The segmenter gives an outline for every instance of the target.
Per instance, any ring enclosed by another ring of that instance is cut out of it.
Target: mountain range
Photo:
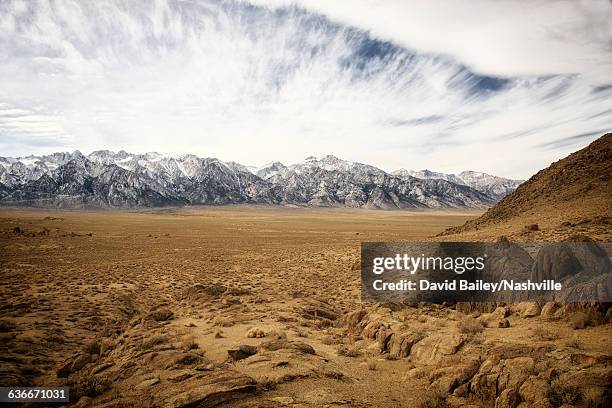
[[[149,207],[195,205],[215,205],[249,203],[314,206],[337,206],[388,209],[417,208],[487,208],[517,187],[522,182],[471,171],[454,174],[437,173],[427,170],[417,171],[400,170],[390,173],[370,165],[340,159],[331,155],[318,158],[311,156],[301,162],[287,166],[279,162],[274,162],[259,168],[247,166],[234,162],[224,162],[214,158],[201,158],[192,154],[166,155],[155,153],[137,154],[99,150],[85,156],[79,151],[16,158],[0,157],[0,205],[77,208],[90,207]]]

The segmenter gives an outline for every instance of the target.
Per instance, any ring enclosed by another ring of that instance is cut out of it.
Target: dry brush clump
[[[560,379],[556,379],[551,382],[551,387],[552,391],[551,396],[551,402],[556,406],[561,406],[565,404],[573,406],[580,401],[581,397],[581,391],[579,387],[573,384],[562,381]]]
[[[88,354],[93,355],[99,355],[101,350],[101,345],[97,340],[93,340],[89,342],[83,347],[83,351]]]
[[[579,350],[583,349],[584,345],[583,344],[580,340],[576,338],[573,338],[566,341],[565,344],[566,347],[574,348]]]
[[[160,334],[154,334],[144,339],[140,345],[140,350],[147,350],[152,348],[158,345],[163,344],[169,342],[170,338],[166,335]]]
[[[373,371],[377,370],[377,363],[376,359],[372,358],[369,358],[366,364],[368,370]]]
[[[358,357],[362,355],[361,351],[354,347],[349,347],[342,345],[337,350],[337,354],[340,356],[349,357],[353,358]]]
[[[82,377],[78,379],[73,383],[69,383],[70,387],[69,396],[71,401],[78,401],[82,397],[87,397],[92,398],[100,395],[107,391],[111,387],[112,383],[110,380],[104,377],[96,376],[91,377]]]
[[[603,323],[603,319],[598,315],[594,313],[588,313],[580,311],[571,316],[570,320],[570,324],[573,329],[583,329],[590,326],[597,326]]]
[[[5,320],[1,320],[0,323],[0,333],[5,333],[13,331],[16,327],[16,326],[13,322]]]
[[[559,339],[559,334],[550,330],[547,329],[540,326],[538,326],[532,329],[532,336],[534,340],[541,341],[553,341]]]
[[[443,392],[438,390],[438,391],[429,392],[425,397],[426,398],[417,405],[418,408],[449,408],[451,407],[448,403],[446,399],[447,395]]]
[[[170,309],[166,308],[159,308],[159,309],[152,311],[147,315],[145,316],[145,320],[150,320],[158,322],[161,322],[170,320],[174,318],[174,314]]]
[[[457,322],[457,327],[460,333],[473,335],[476,334],[481,333],[484,329],[482,322],[472,317],[467,317]]]
[[[190,335],[190,337],[184,339],[182,343],[182,348],[187,351],[199,349],[200,345],[196,342],[194,337]]]
[[[229,327],[233,326],[237,323],[236,322],[233,318],[229,316],[225,316],[221,314],[218,314],[211,319],[210,322],[213,326],[220,327]]]

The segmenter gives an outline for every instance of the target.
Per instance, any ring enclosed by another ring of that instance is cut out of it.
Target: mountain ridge
[[[77,150],[73,152],[61,152],[38,156],[32,155],[18,158],[0,157],[0,205],[47,207],[149,207],[208,204],[218,205],[246,203],[317,206],[336,206],[387,209],[418,208],[487,208],[504,195],[495,192],[495,185],[491,181],[512,184],[518,182],[481,173],[469,172],[485,176],[485,182],[471,186],[464,180],[456,177],[420,178],[407,174],[393,174],[371,165],[341,159],[332,155],[319,157],[309,156],[304,161],[288,165],[276,161],[258,168],[208,157],[203,158],[192,154],[167,155],[154,152],[135,154],[124,151],[96,150],[86,156]]]
[[[500,199],[515,190],[525,180],[510,179],[499,177],[482,172],[478,172],[470,170],[466,170],[455,174],[450,174],[432,171],[427,169],[417,171],[411,170],[407,170],[403,168],[390,173],[402,177],[410,176],[422,179],[440,179],[450,181],[456,184],[466,185],[487,194],[496,199]]]

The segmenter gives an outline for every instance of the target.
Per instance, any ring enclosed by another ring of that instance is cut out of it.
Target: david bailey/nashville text
[[[539,282],[526,281],[502,280],[498,282],[488,282],[481,280],[477,280],[472,282],[467,280],[446,280],[443,282],[433,282],[423,279],[418,280],[418,282],[404,279],[396,282],[386,282],[380,279],[372,281],[373,290],[380,291],[484,291],[492,292],[505,291],[562,291],[562,284],[553,280],[546,280]]]

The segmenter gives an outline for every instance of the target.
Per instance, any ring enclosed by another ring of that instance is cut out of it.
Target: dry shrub
[[[575,329],[583,329],[589,326],[596,326],[602,323],[602,318],[595,313],[577,312],[571,316],[570,321],[571,327]]]
[[[0,332],[5,333],[3,332],[8,332],[13,331],[16,327],[16,326],[13,322],[4,320],[3,320],[1,321],[0,322]]]
[[[189,353],[178,357],[175,361],[176,366],[188,366],[197,364],[203,361],[203,357],[196,354],[190,353]]]
[[[100,377],[93,377],[89,378],[83,378],[79,379],[76,383],[72,384],[70,388],[70,397],[69,395],[71,401],[78,401],[81,397],[86,396],[92,398],[102,394],[110,387],[111,381],[106,378]]]
[[[326,336],[321,339],[321,343],[325,345],[332,345],[337,344],[337,342],[333,337],[328,335],[329,336]]]
[[[225,292],[225,294],[229,295],[238,296],[243,296],[252,294],[251,289],[244,287],[229,287]]]
[[[268,376],[265,376],[258,380],[258,388],[264,391],[270,391],[276,389],[278,385],[278,381],[276,379],[267,377]]]
[[[188,351],[191,350],[199,349],[199,345],[195,340],[195,338],[191,337],[192,338],[185,339],[183,343],[183,348]]]
[[[346,376],[342,372],[334,370],[326,370],[324,373],[325,377],[334,379],[335,380],[341,380]]]
[[[375,359],[369,359],[367,362],[367,366],[368,370],[369,370],[373,371],[377,369],[377,363]]]
[[[99,356],[101,348],[101,347],[100,343],[96,340],[93,340],[85,345],[83,349],[84,352],[91,355],[98,354]]]
[[[349,357],[359,357],[362,353],[357,349],[353,347],[350,347],[342,346],[337,350],[337,354],[340,356]]]
[[[307,331],[300,328],[295,328],[294,331],[296,336],[298,337],[307,338],[309,335]]]
[[[566,347],[574,348],[579,350],[583,349],[583,345],[581,341],[580,343],[580,340],[576,338],[572,338],[574,339],[570,339],[565,342]]]
[[[582,312],[578,312],[573,315],[570,320],[571,326],[575,329],[583,329],[588,325],[589,319],[588,315],[586,313]]]
[[[235,323],[233,319],[220,315],[218,315],[213,318],[211,322],[213,326],[222,327],[230,327],[234,325]]]
[[[410,368],[405,373],[402,377],[403,382],[404,381],[408,379],[421,379],[427,376],[427,372],[422,368],[416,367],[412,364],[410,364]]]
[[[468,317],[458,322],[457,326],[460,332],[466,334],[476,334],[481,333],[484,329],[483,324],[479,320],[469,317]]]
[[[268,333],[267,337],[278,340],[285,340],[287,337],[287,333],[281,330],[273,330]]]
[[[557,340],[560,336],[556,333],[539,326],[533,329],[532,337],[536,340],[541,341],[550,341]]]
[[[582,397],[585,402],[587,407],[600,408],[610,407],[612,402],[609,389],[599,388],[589,388],[582,390]]]
[[[421,403],[418,404],[418,408],[450,408],[450,406],[447,402],[445,393],[441,391],[436,391],[434,392],[430,392]]]
[[[144,340],[143,339],[142,347],[140,347],[144,350],[149,349],[157,345],[165,343],[168,341],[168,337],[164,335],[154,335]]]
[[[174,315],[174,313],[170,310],[166,308],[163,308],[156,310],[149,313],[145,318],[147,320],[151,320],[159,322],[163,321],[167,321],[173,319]]]
[[[560,406],[564,404],[573,405],[578,403],[582,398],[582,396],[580,388],[573,384],[562,381],[560,379],[556,379],[551,382],[551,387],[552,391],[551,398],[551,402],[556,406]]]

